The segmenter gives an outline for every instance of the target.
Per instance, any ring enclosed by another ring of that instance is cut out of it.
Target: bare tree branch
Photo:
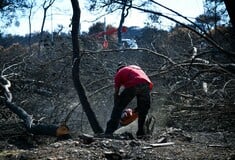
[[[202,34],[197,31],[193,28],[192,28],[189,26],[171,17],[167,16],[162,13],[150,10],[137,7],[132,5],[131,8],[141,11],[148,13],[150,13],[158,15],[168,19],[181,25],[197,34],[197,35],[201,37],[207,41],[211,44],[217,49],[223,53],[229,56],[235,57],[235,53],[230,51],[228,51],[226,50],[213,40],[209,37],[204,34]],[[115,1],[115,3],[119,4],[123,4],[121,2],[117,1]],[[127,4],[127,6],[131,6],[129,5]]]

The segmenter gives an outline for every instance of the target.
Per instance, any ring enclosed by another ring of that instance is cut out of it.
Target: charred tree
[[[44,10],[43,14],[43,18],[40,32],[40,37],[39,48],[43,39],[43,32],[46,19],[47,15],[47,13],[48,9],[52,6],[55,1],[56,0],[48,0],[50,1],[45,0],[43,4],[43,12]],[[48,4],[48,5],[45,4],[49,3]]]
[[[122,9],[121,18],[119,23],[118,32],[118,42],[119,46],[121,46],[122,40],[122,29],[125,19],[128,15],[129,14],[129,10],[131,7],[131,3],[128,7],[127,5],[128,1],[126,0],[122,0],[122,5],[123,5]],[[132,1],[129,2],[132,3]]]
[[[78,38],[79,34],[78,33],[80,21],[80,15],[81,11],[80,9],[78,0],[71,0],[72,5],[73,9],[72,26],[72,35],[73,55],[73,60],[72,75],[75,88],[77,92],[84,111],[86,114],[90,124],[94,133],[101,133],[104,131],[103,130],[97,120],[95,114],[92,109],[89,102],[87,97],[83,86],[80,80],[80,66],[81,56],[79,43]]]
[[[3,77],[0,77],[0,88],[4,96],[2,96],[4,103],[5,101],[5,106],[14,113],[21,119],[22,119],[25,127],[28,132],[33,134],[36,135],[46,135],[51,136],[62,137],[66,138],[70,137],[69,132],[69,128],[64,124],[60,125],[48,124],[40,124],[40,122],[33,119],[33,116],[28,114],[23,108],[12,103],[12,95],[9,89],[11,85],[10,81]]]
[[[60,137],[63,136],[69,136],[69,128],[64,124],[60,125],[50,124],[39,124],[41,123],[33,119],[33,116],[28,114],[25,110],[18,106],[8,101],[6,101],[6,107],[10,109],[11,111],[17,115],[18,115],[19,118],[23,120],[25,127],[28,132],[33,134],[36,135],[44,135]]]
[[[235,30],[235,1],[231,0],[224,0],[225,5],[230,18],[230,20],[234,30]]]

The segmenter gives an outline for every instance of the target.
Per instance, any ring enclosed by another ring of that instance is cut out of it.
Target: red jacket
[[[122,85],[126,88],[134,87],[135,86],[142,83],[149,83],[150,90],[152,90],[153,86],[153,84],[150,80],[149,78],[142,69],[138,66],[134,65],[130,65],[122,68],[117,72],[114,79],[115,87],[117,89],[121,87]]]

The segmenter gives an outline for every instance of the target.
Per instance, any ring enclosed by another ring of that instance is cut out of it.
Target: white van
[[[122,39],[122,47],[125,48],[138,49],[138,44],[137,46],[136,40],[132,39]]]

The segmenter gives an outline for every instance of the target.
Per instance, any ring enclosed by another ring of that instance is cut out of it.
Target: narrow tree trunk
[[[233,0],[224,0],[225,5],[230,18],[230,20],[232,24],[234,31],[235,29],[235,1]]]
[[[29,40],[28,38],[29,42],[29,47],[30,51],[29,51],[31,55],[32,53],[32,47],[31,42],[32,30],[31,19],[32,13],[33,5],[31,2],[29,13],[28,19],[29,29]]]
[[[73,9],[72,26],[72,34],[73,54],[73,65],[72,72],[73,80],[75,88],[76,89],[79,96],[80,101],[82,105],[83,109],[86,114],[90,124],[92,128],[94,133],[101,133],[104,131],[103,130],[99,124],[87,98],[84,88],[80,80],[80,62],[81,58],[80,53],[80,48],[78,40],[78,32],[80,20],[80,13],[81,13],[79,5],[78,0],[71,0],[72,5]]]
[[[126,9],[125,5],[123,5],[121,17],[118,29],[118,44],[120,48],[122,44],[122,29],[125,18],[125,12],[124,14],[125,11],[125,7]]]
[[[56,0],[51,0],[49,1],[47,6],[46,7],[47,1],[48,0],[45,0],[43,4],[43,10],[44,10],[42,23],[40,33],[39,48],[39,54],[41,54],[40,51],[41,44],[43,40],[43,37],[44,27],[47,15],[47,11],[52,5],[55,1]]]

